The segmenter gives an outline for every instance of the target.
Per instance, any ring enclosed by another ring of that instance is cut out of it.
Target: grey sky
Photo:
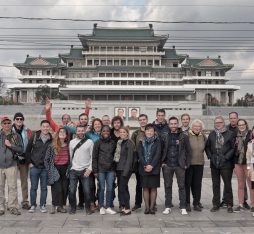
[[[46,17],[57,18],[103,19],[136,20],[190,21],[254,21],[254,2],[250,0],[225,0],[221,1],[215,0],[198,1],[192,0],[179,1],[175,0],[127,0],[118,1],[116,0],[109,0],[99,1],[75,0],[71,1],[63,0],[54,1],[52,0],[16,0],[0,1],[0,16]],[[178,53],[189,54],[190,57],[216,57],[220,54],[224,63],[234,64],[234,69],[228,73],[228,78],[233,79],[229,84],[241,85],[241,91],[237,92],[237,96],[240,96],[248,91],[253,93],[254,82],[253,78],[254,72],[254,59],[253,52],[245,52],[254,49],[254,28],[252,24],[161,24],[154,23],[154,30],[166,30],[164,31],[156,31],[157,34],[169,34],[169,40],[166,46],[171,47],[175,45]],[[40,27],[61,28],[69,28],[92,29],[93,22],[46,21],[16,20],[12,20],[0,19],[0,48],[21,47],[16,45],[31,48],[32,43],[25,44],[20,42],[22,35],[41,35],[41,38],[52,36],[72,37],[62,41],[49,41],[46,43],[73,44],[78,44],[77,33],[84,34],[91,32],[83,30],[70,30],[66,31],[25,29],[21,30],[13,29],[3,29],[3,27],[8,28]],[[34,56],[56,56],[60,53],[68,52],[70,47],[66,47],[66,50],[6,50],[0,49],[0,65],[11,65],[16,62],[23,62],[27,54]],[[18,71],[14,68],[10,68],[0,67],[0,76],[10,82],[14,81]],[[98,23],[99,26],[106,26],[129,27],[136,26],[147,27],[149,23]],[[11,42],[3,41],[3,36],[7,36],[14,35],[19,42]],[[29,4],[52,5],[50,6],[28,6],[24,7],[18,6],[2,6],[5,5],[18,5],[24,5]],[[106,5],[147,5],[145,6],[102,6]],[[198,53],[197,49],[212,50]],[[220,31],[194,31],[196,30],[222,30]],[[252,31],[225,31],[228,30],[252,30]],[[38,38],[34,43],[38,43],[42,39]],[[225,52],[224,49],[233,49],[229,52]],[[99,6],[80,6],[82,5],[101,5]],[[173,30],[192,30],[190,31],[171,31]],[[59,6],[72,4],[77,6]],[[239,51],[240,47],[245,51]],[[194,7],[186,5],[195,5]]]

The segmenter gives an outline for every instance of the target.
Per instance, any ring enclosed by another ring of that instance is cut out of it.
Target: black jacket
[[[40,129],[39,131],[35,132],[31,138],[29,140],[26,150],[26,160],[28,163],[32,163],[36,168],[43,169],[45,168],[44,163],[45,156],[49,145],[52,143],[52,136],[49,132],[50,137],[44,144],[40,137],[41,133]]]
[[[210,167],[212,168],[223,169],[227,169],[234,168],[234,162],[235,142],[235,133],[229,130],[224,131],[222,134],[224,138],[224,144],[221,150],[221,153],[218,153],[215,147],[216,145],[216,135],[215,131],[213,131],[209,134],[208,139],[206,145],[206,153],[209,160],[210,158]]]
[[[118,163],[116,165],[116,170],[119,171],[123,171],[123,176],[128,176],[128,174],[132,172],[134,168],[134,156],[135,148],[134,144],[131,140],[127,139],[128,140],[124,140],[121,145],[120,159]]]
[[[116,145],[115,144],[114,140],[110,139],[99,139],[94,145],[92,157],[93,157],[92,162],[92,167],[93,173],[97,173],[102,172],[111,171],[115,169],[114,164],[114,153]]]
[[[182,132],[181,133],[181,129],[177,130],[180,131],[179,140],[179,147],[178,145],[179,151],[178,162],[180,167],[184,169],[188,168],[189,167],[191,162],[192,152],[188,136]],[[169,144],[169,139],[171,132],[168,132],[168,134],[164,135],[162,145],[162,164],[166,164],[168,150]]]
[[[139,172],[141,176],[149,175],[153,174],[152,175],[160,174],[160,168],[161,150],[161,143],[158,137],[157,137],[153,144],[151,148],[151,155],[150,162],[146,163],[144,156],[144,149],[143,142],[141,141],[139,142],[138,149],[139,167]],[[154,169],[150,172],[145,172],[143,167],[147,165],[151,165],[153,168]]]
[[[158,136],[161,137],[169,132],[168,122],[167,124],[167,122],[161,123],[157,123],[157,121],[154,121],[153,124],[154,127],[156,132],[157,132]]]

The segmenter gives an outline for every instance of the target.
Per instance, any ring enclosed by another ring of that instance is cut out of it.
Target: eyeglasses
[[[12,123],[10,122],[4,122],[3,125],[10,125]]]
[[[14,119],[17,120],[18,122],[18,120],[22,121],[25,120],[21,117],[18,117]]]

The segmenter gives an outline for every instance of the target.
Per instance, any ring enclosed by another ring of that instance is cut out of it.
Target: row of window
[[[157,47],[149,46],[150,47],[141,46],[143,47],[133,46],[100,46],[90,46],[89,49],[89,51],[102,52],[106,52],[106,51],[110,52],[114,51],[131,52],[156,52],[158,51]]]

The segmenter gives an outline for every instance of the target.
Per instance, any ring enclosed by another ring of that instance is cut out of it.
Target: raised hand
[[[89,98],[87,98],[85,102],[85,107],[91,108],[91,99]]]
[[[50,110],[51,106],[50,100],[47,96],[46,98],[46,102],[45,107],[46,110]]]

